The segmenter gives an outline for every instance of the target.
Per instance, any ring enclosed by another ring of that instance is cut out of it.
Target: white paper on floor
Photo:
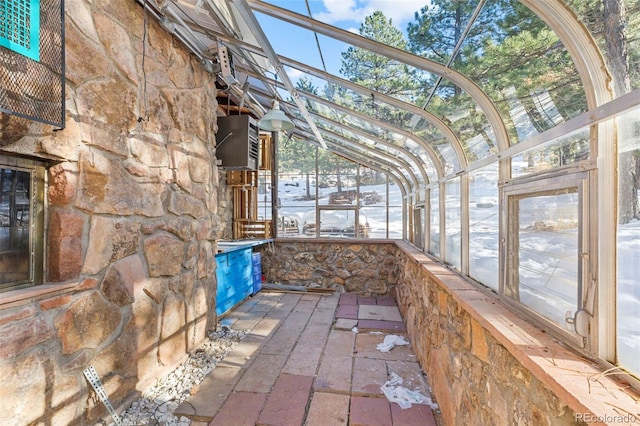
[[[417,390],[410,390],[404,387],[400,386],[403,382],[403,379],[395,373],[392,372],[389,379],[385,384],[381,386],[381,389],[387,398],[389,402],[395,402],[403,409],[409,408],[414,404],[421,404],[430,406],[433,409],[438,409],[438,405],[435,403],[428,397],[422,394]]]
[[[383,342],[377,345],[377,349],[382,352],[389,352],[396,346],[409,345],[409,342],[404,339],[404,337],[396,335],[386,335]]]

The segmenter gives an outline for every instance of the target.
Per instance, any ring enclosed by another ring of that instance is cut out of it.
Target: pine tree
[[[417,88],[415,71],[405,64],[372,51],[357,47],[351,47],[342,53],[342,64],[340,72],[349,80],[378,92],[410,102],[415,96],[415,92]],[[407,43],[401,31],[394,26],[391,19],[387,19],[381,11],[377,11],[366,17],[359,30],[360,35],[403,50],[407,50]],[[408,120],[407,115],[382,106],[378,106],[374,96],[370,98],[360,96],[352,98],[353,106],[359,111],[400,126]]]

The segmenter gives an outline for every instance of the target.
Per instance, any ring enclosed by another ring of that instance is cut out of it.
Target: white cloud
[[[301,78],[301,77],[306,76],[306,73],[297,69],[288,67],[285,67],[286,72],[289,77],[292,81],[296,81]]]
[[[341,21],[360,21],[361,19],[355,0],[323,0],[324,7],[328,11],[319,13],[314,15],[314,19],[330,24],[334,24]]]
[[[430,0],[362,0],[358,1],[354,0],[322,0],[326,11],[314,15],[315,19],[331,24],[335,24],[339,22],[352,21],[359,23],[363,22],[365,17],[371,15],[374,11],[379,10],[383,12],[386,17],[392,19],[393,24],[399,28],[404,29],[407,23],[413,20],[414,14],[427,4]]]

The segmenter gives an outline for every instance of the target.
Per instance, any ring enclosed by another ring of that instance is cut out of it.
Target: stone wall
[[[0,374],[2,378],[1,425],[48,424],[92,424],[106,413],[83,376],[83,369],[94,365],[114,406],[124,404],[179,362],[204,339],[207,329],[215,328],[215,241],[231,228],[220,222],[219,205],[227,206],[226,191],[221,187],[215,160],[216,100],[215,77],[205,72],[197,59],[148,15],[145,55],[143,62],[144,13],[141,6],[133,0],[67,0],[66,5],[66,129],[54,132],[53,127],[2,114],[0,151],[57,160],[49,169],[47,255],[44,285],[0,294]]]
[[[417,358],[427,375],[447,424],[505,425],[509,424],[548,425],[574,424],[573,414],[528,371],[474,319],[454,299],[421,264],[402,253],[398,258],[400,274],[398,289],[398,299]]]
[[[354,240],[290,239],[279,239],[273,244],[274,250],[264,246],[260,249],[262,253],[262,269],[267,282],[325,288],[333,288],[341,292],[351,292],[366,295],[394,295],[397,280],[396,249],[394,242],[370,240]]]
[[[450,425],[559,425],[606,424],[603,419],[628,425],[630,419],[636,419],[638,395],[625,384],[616,381],[616,376],[606,374],[605,369],[559,342],[532,321],[515,313],[499,301],[496,296],[466,281],[405,242],[398,242],[397,261],[398,271],[397,298],[417,358],[427,376],[446,423]]]

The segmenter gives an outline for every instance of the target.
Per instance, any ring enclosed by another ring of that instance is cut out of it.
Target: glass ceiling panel
[[[388,157],[395,159],[395,162],[399,168],[410,169],[414,176],[414,178],[420,185],[425,183],[420,171],[416,165],[414,159],[409,156],[401,150],[390,147],[377,143],[373,140],[355,134],[345,129],[337,129],[329,123],[322,121],[317,124],[320,128],[326,131],[329,137],[338,144],[350,146],[359,151],[365,156],[376,156],[386,162],[390,161]],[[427,168],[427,176],[431,178]]]
[[[485,115],[473,98],[456,86],[442,81],[428,106],[427,110],[442,119],[458,136],[469,163],[485,157],[476,157],[474,153],[498,152],[493,130]],[[481,140],[486,146],[470,148],[470,144],[478,144]],[[456,164],[453,159],[447,158],[451,164]]]
[[[420,117],[394,105],[378,100],[373,93],[368,97],[343,86],[331,83],[324,79],[309,75],[305,75],[298,80],[296,85],[299,90],[314,95],[319,96],[327,100],[352,109],[375,119],[381,119],[386,122],[406,130],[410,130],[409,125],[413,122],[417,121]],[[289,73],[290,77],[294,77],[302,72],[286,66]]]
[[[297,26],[260,13],[254,13],[268,39],[274,49],[279,55],[296,59],[314,67],[322,69],[322,60],[316,46],[316,41],[313,32],[301,28]],[[304,4],[304,2],[290,2],[291,4],[298,3]],[[301,55],[305,56],[302,59]]]
[[[454,49],[470,20],[476,8],[477,1],[447,1],[429,4],[424,10],[416,11],[416,19],[408,24],[407,31],[409,42],[409,49],[413,52],[436,62],[447,64],[452,60]]]
[[[439,78],[430,72],[407,65],[362,48],[343,44],[342,50],[334,50],[321,44],[324,57],[341,55],[340,71],[336,75],[403,101],[409,101],[419,108],[425,105],[427,100]],[[373,31],[371,21],[361,24],[358,31],[352,28],[349,30],[402,50],[420,55],[440,63],[447,63],[453,50],[456,40],[444,42],[440,41],[441,33],[431,34],[432,41],[438,40],[442,51],[436,54],[432,50],[430,55],[425,54],[425,49],[433,49],[432,43],[426,48],[421,48],[420,43],[424,43],[419,33],[424,30],[419,28],[420,22],[415,20],[403,29],[396,28],[388,22],[379,21],[374,21],[377,26]],[[353,93],[343,89],[332,92],[334,101],[389,122],[404,126],[408,122],[410,131],[420,131],[426,127],[425,121],[405,111],[392,111],[377,101],[360,95],[353,97]],[[472,140],[473,149],[464,148],[464,152],[470,156],[468,162],[483,158],[490,152],[496,152],[493,135],[485,115],[473,101],[474,111],[466,116],[475,119],[472,126],[483,131],[476,131],[470,134],[469,126],[452,127],[452,131],[462,142],[466,139]],[[449,35],[460,34],[468,22],[475,7],[475,2],[451,2],[450,6],[443,2],[448,17],[456,14],[458,27],[454,29],[447,29]],[[310,16],[305,7],[291,1],[273,0],[267,2],[303,15]],[[451,24],[450,20],[441,20],[443,15],[433,5],[425,1],[429,11],[438,22],[432,21],[439,29]],[[313,18],[317,18],[326,12],[321,2],[309,2]],[[313,62],[304,60],[299,57],[310,54],[297,52],[289,57],[303,63],[313,64],[315,68],[323,69]],[[307,46],[307,50],[318,50],[315,41]],[[430,143],[429,132],[423,132],[420,136]],[[456,168],[458,163],[451,161],[447,168]],[[313,34],[313,31],[297,28],[303,33]],[[443,79],[444,84],[454,85],[447,80]],[[264,15],[257,13],[261,22]],[[455,88],[456,93],[463,93],[459,88]],[[399,84],[390,84],[394,81],[399,81]],[[444,119],[446,115],[436,115]],[[484,142],[487,146],[479,146]],[[442,101],[448,102],[448,97]],[[469,102],[464,98],[462,102]],[[305,39],[312,38],[306,35]],[[368,18],[372,16],[370,11]]]
[[[335,40],[319,35],[317,43],[313,32],[257,12],[256,16],[276,51],[281,55],[321,70],[325,69],[363,86],[368,87],[405,102],[414,98],[426,88],[424,84],[419,88],[415,81],[435,81],[432,74],[384,57],[374,52],[341,43],[337,47]],[[405,110],[381,101],[374,96],[370,98],[348,89],[305,74],[301,81],[301,71],[287,67],[288,75],[301,91],[307,91],[364,114],[411,131],[411,123],[420,122],[420,118]],[[393,132],[385,130],[365,119],[358,118],[352,115],[336,111],[329,107],[310,101],[306,103],[317,113],[335,120],[344,122],[373,135],[404,144],[417,155],[423,158],[425,149],[417,144],[402,137],[387,135]],[[380,70],[393,70],[396,74],[376,74],[364,76],[357,74],[356,67],[352,66],[362,61],[380,61],[380,66],[373,67]],[[332,71],[331,67],[319,57],[318,44],[324,55],[342,56],[339,72]],[[270,1],[274,5],[308,16],[308,11],[297,2]],[[396,78],[389,78],[401,75],[403,85],[388,85]],[[431,125],[432,132],[422,132],[418,135],[422,137],[440,133]],[[457,160],[441,157],[451,163],[450,168],[456,168],[458,164]],[[328,41],[334,44],[329,47],[325,46]],[[438,140],[443,139],[443,135],[437,135]],[[406,44],[404,44],[400,46],[406,51]],[[309,3],[314,8],[314,2]],[[301,49],[300,44],[306,46]],[[292,37],[297,39],[291,42]]]
[[[349,116],[345,117],[341,120],[337,120],[331,116],[336,114],[326,113],[327,110],[334,111],[323,105],[309,100],[309,109],[328,119],[334,120],[354,129],[354,131],[359,130],[370,135],[373,144],[372,149],[388,149],[385,144],[380,141],[383,140],[388,144],[398,147],[398,150],[404,149],[421,159],[426,168],[435,174],[435,168],[431,159],[425,149],[415,141],[393,132],[383,129],[377,132],[362,127],[363,125],[367,127],[368,122],[361,120],[354,116]],[[343,134],[347,131],[342,127],[338,127],[328,122],[324,124],[324,128],[330,128],[339,134]],[[355,137],[356,140],[362,140],[367,138],[361,134]],[[373,142],[376,140],[381,142]]]
[[[557,125],[586,111],[586,98],[581,81],[572,59],[553,31],[531,11],[516,0],[488,0],[463,44],[459,55],[453,63],[452,68],[468,76],[478,84],[495,103],[510,131],[511,144],[525,140]]]
[[[340,148],[342,152],[349,153],[353,156],[359,158],[364,162],[368,161],[373,164],[377,165],[388,170],[393,170],[395,169],[402,170],[402,165],[391,163],[389,159],[377,152],[368,151],[356,143],[350,143],[344,139],[335,136],[331,134],[327,134],[327,142],[335,148]],[[405,172],[403,174],[411,180],[411,176]]]
[[[323,93],[322,98],[334,97],[335,92],[339,92],[337,103],[351,108],[377,120],[380,115],[387,117],[384,121],[403,129],[409,133],[411,124],[418,121],[419,125],[414,129],[414,134],[424,140],[431,145],[448,144],[449,142],[439,129],[419,116],[391,104],[377,100],[373,94],[369,99],[350,89],[335,84],[331,85],[325,80],[311,76],[304,76],[298,83],[298,90],[315,95]],[[396,144],[404,146],[422,159],[425,163],[433,165],[433,161],[423,147],[417,143],[403,136],[395,134],[395,139],[393,133],[370,125],[368,121],[357,119],[348,114],[335,112],[332,108],[324,106],[323,111],[332,111],[334,115],[354,124],[359,127],[365,126],[371,132]],[[455,161],[450,167],[456,167],[459,163]],[[437,161],[443,161],[444,157],[439,157]]]

